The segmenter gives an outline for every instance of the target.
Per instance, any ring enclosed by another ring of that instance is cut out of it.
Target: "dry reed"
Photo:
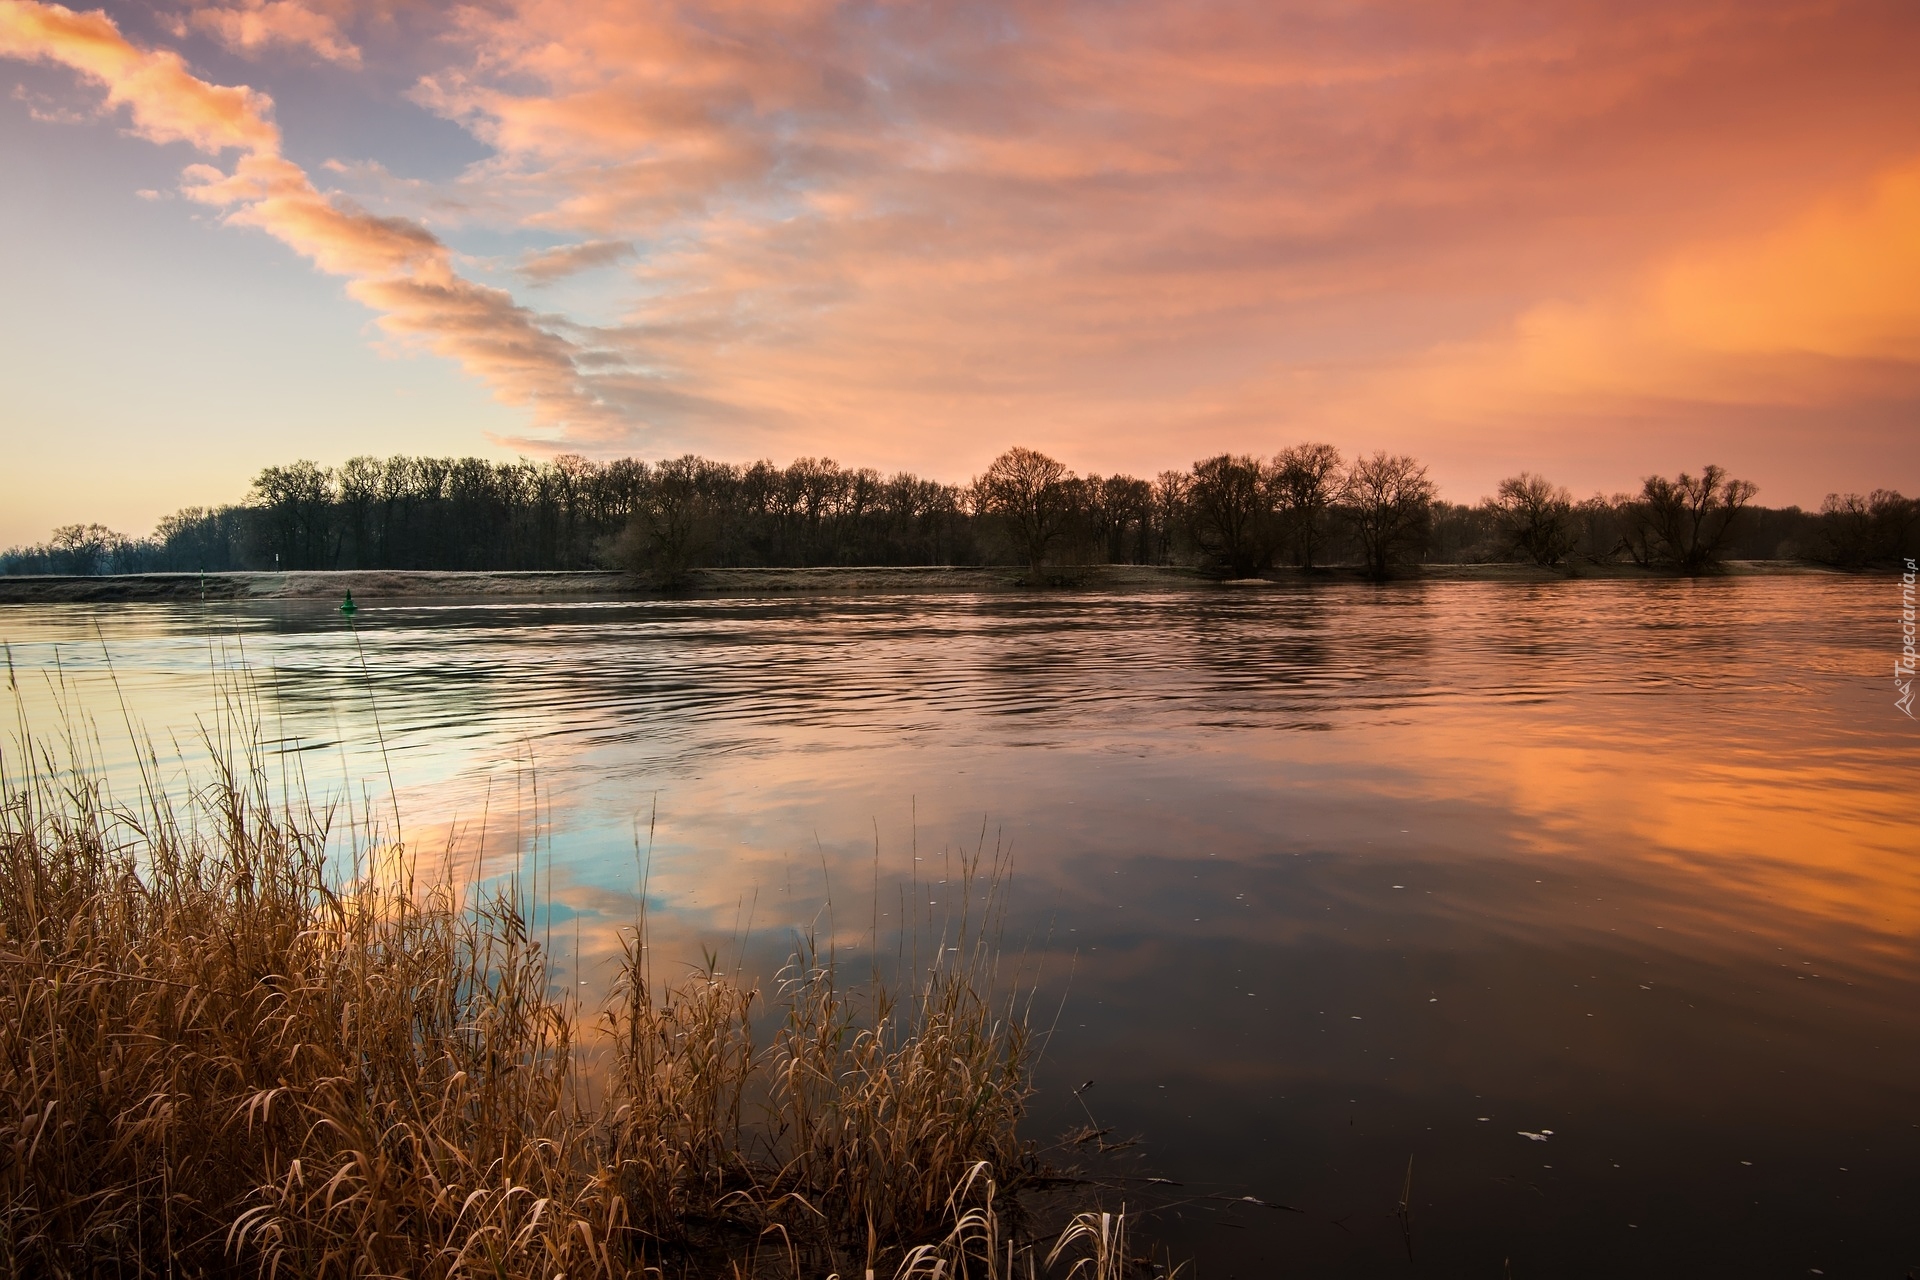
[[[1031,1089],[1029,1028],[1020,1004],[996,988],[994,951],[979,928],[939,940],[938,961],[894,995],[877,979],[850,993],[811,945],[789,963],[768,997],[714,965],[665,983],[650,974],[644,922],[625,934],[613,997],[596,1023],[561,997],[518,889],[416,883],[404,851],[362,838],[351,871],[341,875],[327,815],[279,800],[247,739],[189,803],[169,805],[149,778],[138,807],[117,805],[70,735],[61,754],[25,736],[0,760],[0,1268],[9,1274],[501,1277],[841,1275],[978,1278],[1075,1274],[1107,1280],[1125,1267],[1124,1221],[1079,1217],[1049,1246],[1033,1239],[1016,1194],[1037,1165],[1017,1131]],[[581,1060],[589,1040],[599,1063],[591,1086]]]

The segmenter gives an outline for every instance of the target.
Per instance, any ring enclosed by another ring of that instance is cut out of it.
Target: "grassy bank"
[[[560,986],[518,889],[424,880],[409,853],[362,832],[343,870],[327,814],[279,801],[262,768],[227,766],[178,808],[148,788],[136,804],[116,804],[74,751],[28,742],[0,760],[0,1270],[16,1275],[641,1277],[1059,1275],[1120,1276],[1124,1224],[1092,1213],[1038,1241],[1019,1198],[1038,1168],[1018,1129],[1031,1090],[1029,1026],[977,924],[941,941],[934,969],[850,987],[819,954],[796,954],[767,991],[713,963],[678,976],[653,973],[644,918],[626,931],[609,1002],[586,1010]]]
[[[352,570],[277,573],[149,574],[111,576],[0,576],[0,603],[311,599],[338,600],[350,590],[358,600],[445,597],[566,597],[612,599],[661,595],[657,585],[628,573],[614,571],[480,572]],[[1016,567],[917,567],[748,568],[693,570],[675,595],[992,592],[1032,589],[1026,571]],[[1514,582],[1539,582],[1591,578],[1617,580],[1672,579],[1675,573],[1616,563],[1545,568],[1515,563],[1408,565],[1401,574],[1405,580]],[[1049,571],[1049,586],[1071,589],[1144,592],[1206,589],[1220,585],[1219,579],[1189,568],[1123,565],[1062,566]],[[1796,561],[1729,561],[1722,569],[1727,576],[1832,575],[1837,570]],[[1358,568],[1342,567],[1308,573],[1281,569],[1233,584],[1364,580]]]

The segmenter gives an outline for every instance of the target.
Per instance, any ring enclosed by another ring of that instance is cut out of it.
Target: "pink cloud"
[[[191,25],[211,34],[230,50],[251,54],[272,46],[305,48],[327,60],[351,67],[360,66],[361,50],[343,34],[334,17],[294,0],[250,0],[236,7],[211,6],[194,9],[189,18]]]
[[[1920,12],[1905,0],[1590,0],[1427,4],[1034,0],[909,5],[839,0],[504,0],[409,13],[407,65],[425,68],[413,100],[470,131],[493,151],[456,182],[427,182],[348,164],[328,174],[370,204],[567,247],[503,264],[535,283],[619,259],[623,270],[573,282],[568,298],[599,289],[597,326],[537,315],[455,271],[455,254],[419,220],[381,218],[321,192],[269,142],[164,121],[170,91],[129,98],[139,130],[243,151],[239,165],[194,172],[189,190],[342,275],[396,338],[445,353],[532,415],[527,438],[558,448],[813,452],[961,475],[1016,438],[1096,468],[1149,471],[1222,449],[1264,449],[1309,434],[1433,455],[1444,477],[1471,491],[1510,456],[1583,487],[1624,483],[1671,437],[1727,440],[1793,483],[1796,457],[1836,468],[1920,467],[1920,446],[1816,428],[1820,415],[1884,424],[1915,404],[1909,272],[1915,233],[1903,186],[1872,194],[1920,161]],[[174,55],[128,49],[119,56],[174,75],[181,96],[251,93],[192,82]],[[104,17],[0,0],[0,14],[58,15],[114,33]],[[272,130],[264,96],[207,102],[253,104],[222,127]],[[243,51],[310,37],[265,32],[228,39]],[[278,14],[295,0],[229,4],[219,14]],[[340,11],[302,0],[300,11],[347,28]]]
[[[1672,326],[1630,344],[1613,328],[1605,349],[1640,375],[1546,396],[1540,364],[1520,356],[1553,314],[1642,314],[1649,282],[1691,247],[1770,234],[1815,204],[1920,155],[1920,84],[1910,74],[1920,14],[1894,3],[1761,2],[1379,5],[1118,3],[895,6],[796,2],[688,6],[520,1],[462,11],[450,45],[468,52],[421,83],[416,96],[497,149],[469,180],[513,201],[524,224],[596,239],[642,241],[623,340],[680,388],[728,411],[712,424],[637,422],[632,436],[735,451],[770,437],[871,459],[961,472],[1013,437],[1039,442],[1094,466],[1146,468],[1316,432],[1432,452],[1532,449],[1598,483],[1632,469],[1676,419],[1720,428],[1733,368]],[[1910,381],[1852,356],[1833,356],[1819,371],[1749,382],[1760,415],[1878,402]],[[1906,359],[1905,312],[1832,295],[1855,350]],[[1611,464],[1566,443],[1602,421],[1619,441]]]
[[[517,273],[533,284],[548,284],[574,274],[632,259],[636,252],[632,244],[621,240],[594,240],[527,255],[514,267]]]

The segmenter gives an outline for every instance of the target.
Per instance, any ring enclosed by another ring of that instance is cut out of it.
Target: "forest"
[[[560,456],[546,462],[418,457],[355,457],[334,468],[303,460],[262,470],[244,499],[231,505],[186,508],[164,519],[149,537],[129,537],[98,524],[62,526],[44,543],[0,552],[0,572],[19,575],[358,569],[515,570],[626,569],[668,581],[695,568],[1013,564],[1033,569],[1101,563],[1192,566],[1226,577],[1247,577],[1279,567],[1354,567],[1378,577],[1417,563],[1529,562],[1573,570],[1582,564],[1629,563],[1692,574],[1710,571],[1726,559],[1801,560],[1854,569],[1893,564],[1920,552],[1920,502],[1890,490],[1828,496],[1818,511],[1758,506],[1755,487],[1712,466],[1674,477],[1648,476],[1638,491],[1578,499],[1546,478],[1525,472],[1503,481],[1493,495],[1468,505],[1444,500],[1417,459],[1383,452],[1347,459],[1330,445],[1308,443],[1266,457],[1224,454],[1154,477],[1077,475],[1041,452],[1013,447],[966,485],[844,466],[826,458],[738,465],[689,456],[655,462]]]

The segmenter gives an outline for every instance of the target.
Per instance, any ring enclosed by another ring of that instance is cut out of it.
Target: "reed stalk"
[[[940,939],[939,962],[899,983],[843,987],[831,955],[804,944],[767,992],[714,964],[657,981],[643,920],[625,933],[609,1000],[596,1020],[562,996],[519,883],[456,886],[450,873],[425,879],[408,851],[361,829],[344,872],[330,813],[276,793],[253,738],[222,738],[211,782],[177,805],[147,778],[138,806],[118,805],[72,734],[60,749],[22,734],[0,770],[0,1271],[51,1276],[525,1277],[960,1276],[1121,1275],[1124,1227],[1078,1219],[1050,1247],[1031,1239],[1017,1193],[1038,1166],[1018,1130],[1030,1093],[1031,1042],[1022,1005],[997,987],[995,950],[980,928]]]

